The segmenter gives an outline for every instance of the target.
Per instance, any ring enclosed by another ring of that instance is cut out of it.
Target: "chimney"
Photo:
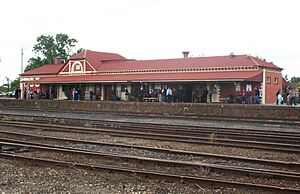
[[[54,64],[62,64],[61,57],[57,56],[54,58]]]
[[[185,58],[189,58],[188,57],[189,52],[187,51],[183,51],[182,54],[183,52],[183,57]]]

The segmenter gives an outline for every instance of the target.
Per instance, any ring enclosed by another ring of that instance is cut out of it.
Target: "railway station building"
[[[282,88],[283,81],[281,72],[282,68],[253,56],[247,55],[237,55],[231,54],[227,56],[201,57],[189,57],[187,52],[183,52],[184,57],[175,59],[141,60],[128,59],[118,54],[86,50],[73,56],[66,62],[62,64],[59,57],[55,58],[55,64],[49,64],[20,74],[21,96],[24,98],[28,90],[41,92],[41,98],[48,98],[60,100],[69,99],[73,99],[74,91],[79,93],[78,99],[85,100],[120,100],[141,101],[161,101],[166,91],[170,88],[176,102],[203,102],[201,95],[205,92],[209,97],[203,101],[235,103],[237,98],[249,92],[254,96],[257,89],[262,104],[272,104],[276,103],[276,94],[278,90]]]

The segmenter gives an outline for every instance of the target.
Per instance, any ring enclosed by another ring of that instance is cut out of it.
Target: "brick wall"
[[[34,100],[4,100],[0,100],[0,108],[3,109],[11,107],[19,107],[27,109],[33,108],[67,110],[87,110],[97,112],[106,112],[139,113],[151,113],[157,115],[173,115],[184,116],[186,115],[198,117],[206,116],[215,117],[233,117],[263,119],[278,119],[282,120],[289,119],[300,121],[300,107],[276,106],[237,104],[210,104],[188,103],[170,103],[140,102],[123,102],[119,101],[115,102],[105,101],[62,101]]]
[[[279,89],[281,90],[281,95],[282,93],[282,76],[280,72],[270,71],[266,70],[265,81],[265,103],[268,104],[276,104],[277,99],[276,94]],[[275,83],[275,80],[277,77],[278,83]]]

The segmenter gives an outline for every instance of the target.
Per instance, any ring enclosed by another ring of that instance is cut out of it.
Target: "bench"
[[[144,97],[144,102],[158,102],[159,101],[158,98],[150,97]]]

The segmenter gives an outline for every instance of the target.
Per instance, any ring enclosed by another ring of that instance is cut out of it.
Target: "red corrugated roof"
[[[98,82],[121,81],[179,81],[205,81],[209,80],[236,81],[257,81],[262,82],[262,70],[257,71],[250,71],[216,72],[192,72],[170,73],[157,73],[135,74],[123,74],[101,75],[86,75],[70,76],[66,76],[42,77],[36,81],[30,81],[28,82],[41,83],[65,83],[82,82],[80,83],[89,82]]]
[[[189,58],[172,59],[152,60],[147,60],[127,61],[121,62],[117,61],[111,62],[105,62],[100,65],[98,71],[118,71],[129,70],[162,69],[170,69],[191,68],[195,68],[218,67],[228,67],[261,66],[265,67],[278,68],[278,67],[274,65],[258,59],[251,56],[243,55],[236,55],[232,57],[228,56],[205,57]]]
[[[46,64],[48,65],[44,65],[38,68],[25,72],[22,74],[21,74],[22,76],[31,75],[42,75],[55,74],[59,73],[59,72],[64,65],[65,64]]]
[[[267,62],[256,57],[252,57],[253,60],[261,66],[264,67],[275,68],[283,70],[282,69],[282,68],[279,67],[275,65],[271,62],[272,63]]]
[[[138,70],[149,70],[172,69],[198,68],[225,67],[256,67],[258,66],[279,69],[281,69],[273,64],[248,55],[219,56],[211,57],[184,58],[176,59],[147,60],[128,60],[120,55],[112,53],[98,52],[87,50],[86,50],[70,58],[73,60],[86,59],[96,70],[100,72],[107,71],[115,71]],[[45,65],[41,67],[27,72],[21,75],[29,75],[58,74],[62,67],[62,65]]]
[[[122,56],[118,54],[113,53],[101,52],[93,51],[89,50],[85,50],[78,54],[71,57],[70,60],[83,59],[85,59],[92,65],[97,69],[100,64],[105,61],[121,61],[128,60]]]

